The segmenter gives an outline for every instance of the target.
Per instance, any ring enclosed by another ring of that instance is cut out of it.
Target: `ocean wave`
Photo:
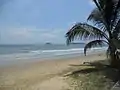
[[[56,53],[56,56],[58,53],[65,53],[65,54],[69,52],[70,53],[72,54],[72,53],[78,53],[78,52],[80,53],[84,51],[84,48],[72,48],[72,49],[62,49],[62,50],[60,50],[58,49],[58,50],[36,50],[36,51],[30,51],[30,53],[35,53],[35,54],[43,54],[43,53]],[[96,47],[96,48],[91,48],[89,51],[106,50],[107,49],[107,47]],[[65,52],[66,52],[66,53]]]
[[[28,53],[33,53],[40,54],[41,52],[41,50],[34,50],[36,51],[31,51]]]
[[[41,51],[44,53],[55,52],[63,52],[76,51],[83,51],[85,49],[83,48],[77,48],[73,49],[69,49],[59,50],[45,50]]]
[[[107,47],[94,47],[96,48],[91,48],[91,50],[107,50]]]
[[[76,52],[68,52],[60,53],[56,53],[53,55],[58,55],[59,56],[64,55],[68,55],[75,54],[84,53],[82,52],[78,52],[80,51]]]
[[[68,52],[73,51],[71,52],[78,51],[83,51],[85,49],[83,48],[75,48],[71,49],[66,49],[58,50],[60,49],[56,50],[38,50],[28,52],[30,53],[34,53],[38,54],[45,53],[51,53],[64,52]]]
[[[84,48],[71,48],[73,49],[69,49],[57,50],[37,50],[31,51],[27,53],[20,53],[10,54],[4,55],[0,55],[0,60],[4,60],[2,61],[9,60],[7,61],[11,60],[15,60],[14,59],[18,60],[22,59],[26,59],[31,58],[29,59],[34,58],[42,58],[51,57],[58,56],[62,56],[67,55],[65,56],[70,55],[78,55],[76,54],[81,55],[84,53]],[[101,51],[107,50],[107,47],[96,47],[98,48],[93,48],[89,50],[88,49],[88,54],[94,52],[92,53],[96,52],[94,53]]]

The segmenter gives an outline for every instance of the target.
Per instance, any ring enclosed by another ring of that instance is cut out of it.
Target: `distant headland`
[[[52,43],[48,42],[44,44],[48,45],[52,45]]]

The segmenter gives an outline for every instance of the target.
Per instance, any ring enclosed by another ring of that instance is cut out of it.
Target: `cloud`
[[[74,25],[70,24],[75,21],[75,22],[82,21],[82,22],[86,20],[85,17],[86,15],[87,17],[90,11],[88,11],[94,8],[90,6],[89,3],[92,4],[91,1],[86,0],[76,0],[78,1],[70,0],[72,1],[66,0],[24,0],[0,0],[0,1],[4,1],[4,5],[1,6],[4,7],[0,9],[1,10],[0,19],[0,42],[3,43],[43,43],[48,41],[58,43],[64,43],[65,41],[65,33]],[[82,11],[82,13],[79,12]],[[53,4],[54,1],[54,6]]]
[[[49,38],[55,38],[57,36],[50,33],[45,33],[41,35],[42,37]]]
[[[19,43],[17,44],[21,43],[19,44],[25,43],[23,44],[30,43],[43,43],[47,42],[60,43],[64,43],[65,41],[65,30],[63,29],[40,29],[33,27],[19,27],[21,28],[17,27],[9,27],[7,28],[3,30],[2,29],[1,35],[2,33],[1,37],[2,41],[0,42],[5,43]]]
[[[11,30],[9,32],[10,35],[16,38],[19,38],[17,37],[22,38],[26,38],[30,37],[31,34],[27,28],[11,28]]]

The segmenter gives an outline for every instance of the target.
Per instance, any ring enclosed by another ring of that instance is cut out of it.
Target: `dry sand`
[[[0,90],[67,90],[69,87],[65,80],[64,79],[66,78],[62,76],[66,73],[67,73],[68,69],[69,71],[72,63],[73,64],[77,65],[87,61],[88,62],[98,60],[102,60],[106,58],[104,54],[92,54],[94,55],[82,56],[74,58],[64,59],[50,60],[46,60],[32,63],[20,65],[18,66],[12,66],[1,68],[0,69]]]

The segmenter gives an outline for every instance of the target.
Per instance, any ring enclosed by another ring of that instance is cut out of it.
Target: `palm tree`
[[[120,40],[120,0],[93,0],[94,4],[95,2],[96,7],[91,13],[87,19],[87,21],[91,21],[92,23],[93,24],[85,23],[78,23],[73,26],[66,34],[67,42],[69,44],[76,39],[90,39],[90,42],[86,44],[86,46],[84,48],[84,53],[86,56],[86,51],[90,48],[94,47],[98,45],[103,46],[106,42],[108,45],[107,54],[110,56],[111,60],[110,64],[111,64],[112,67],[117,67],[118,65],[118,55],[114,52],[116,52],[117,48],[114,43],[114,40]]]

